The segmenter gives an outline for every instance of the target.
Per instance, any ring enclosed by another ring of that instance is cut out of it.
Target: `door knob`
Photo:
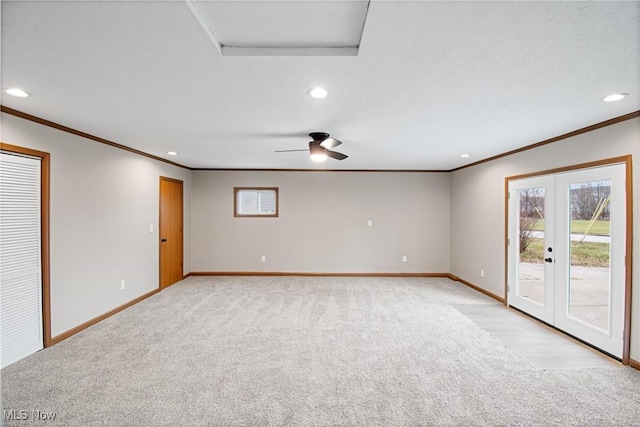
[[[544,261],[548,263],[551,263],[553,261],[551,257],[547,258],[545,258]]]
[[[161,243],[162,241],[163,243],[167,241],[167,240],[168,239],[165,238],[161,239]]]

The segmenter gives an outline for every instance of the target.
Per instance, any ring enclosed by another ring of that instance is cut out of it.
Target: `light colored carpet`
[[[57,412],[55,421],[40,422],[47,426],[276,425],[336,425],[559,426],[640,425],[640,372],[621,366],[595,369],[540,371],[495,339],[453,307],[467,304],[486,305],[498,303],[462,285],[445,279],[400,278],[240,277],[197,278],[192,277],[50,348],[37,353],[2,370],[2,402],[5,410]]]

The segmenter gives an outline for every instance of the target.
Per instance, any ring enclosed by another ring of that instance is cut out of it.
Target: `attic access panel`
[[[236,56],[357,56],[370,0],[344,1],[211,1],[187,0],[187,4],[222,55]]]

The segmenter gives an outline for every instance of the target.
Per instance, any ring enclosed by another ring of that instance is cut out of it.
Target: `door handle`
[[[161,243],[162,241],[163,243],[167,241],[167,240],[168,239],[165,238],[161,239]]]
[[[546,258],[543,260],[547,263],[552,263],[553,261],[551,257],[547,258]]]

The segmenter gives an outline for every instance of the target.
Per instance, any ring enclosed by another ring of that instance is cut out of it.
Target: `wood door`
[[[160,288],[164,288],[173,284],[183,279],[183,181],[162,177],[160,179],[160,216],[159,220],[160,272]]]

